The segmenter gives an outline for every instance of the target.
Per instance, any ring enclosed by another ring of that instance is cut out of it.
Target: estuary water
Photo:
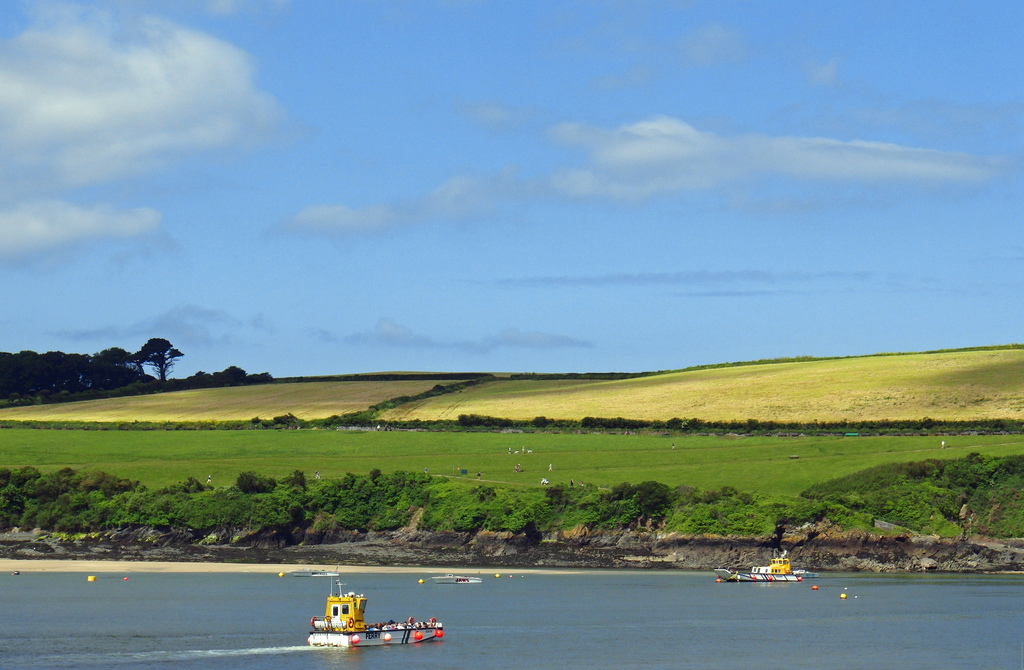
[[[487,574],[480,585],[418,584],[419,574],[354,573],[341,576],[346,589],[369,596],[368,620],[436,617],[445,624],[445,639],[427,644],[357,649],[310,648],[305,644],[310,616],[322,616],[330,579],[254,574],[99,573],[91,583],[85,573],[33,573],[28,568],[19,575],[0,574],[0,668],[122,669],[137,668],[288,670],[413,668],[418,669],[699,669],[932,669],[945,667],[1012,670],[1021,667],[1024,638],[1024,576],[870,576],[837,573],[795,584],[716,584],[712,573],[625,571]]]

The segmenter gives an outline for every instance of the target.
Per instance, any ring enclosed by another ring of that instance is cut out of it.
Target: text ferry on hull
[[[310,623],[312,630],[307,640],[311,646],[360,647],[415,643],[441,639],[444,635],[443,624],[431,617],[429,621],[416,621],[413,616],[400,623],[393,620],[369,624],[365,621],[366,597],[353,592],[343,593],[340,581],[332,585],[331,592],[326,601],[325,615],[321,617],[312,617]]]

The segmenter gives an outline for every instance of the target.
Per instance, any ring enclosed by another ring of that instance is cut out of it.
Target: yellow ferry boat
[[[723,568],[715,569],[717,580],[729,582],[799,582],[806,578],[816,578],[818,574],[804,570],[793,571],[790,560],[784,551],[780,556],[771,558],[768,566],[754,566],[750,572],[742,572]]]
[[[385,622],[367,623],[365,616],[367,598],[363,595],[357,595],[353,592],[343,593],[339,580],[332,585],[331,592],[327,598],[324,616],[310,618],[311,631],[306,642],[313,646],[360,647],[415,643],[441,639],[444,635],[443,624],[432,617],[426,621],[417,621],[413,616],[401,622],[390,620]]]

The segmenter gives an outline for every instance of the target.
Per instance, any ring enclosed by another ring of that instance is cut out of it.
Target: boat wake
[[[37,655],[32,658],[32,667],[59,667],[63,665],[84,666],[100,666],[135,665],[141,663],[170,663],[225,658],[237,658],[255,656],[279,655],[310,651],[313,648],[302,644],[301,646],[246,648],[240,649],[178,650],[156,650],[133,652],[80,653]]]

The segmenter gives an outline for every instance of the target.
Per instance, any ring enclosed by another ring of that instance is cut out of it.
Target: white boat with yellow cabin
[[[324,616],[310,618],[311,631],[306,642],[313,646],[356,647],[416,643],[441,639],[444,635],[443,624],[432,617],[426,621],[417,621],[413,616],[401,622],[392,621],[368,623],[365,618],[367,599],[363,594],[357,595],[353,592],[343,593],[340,582],[335,582],[327,599]]]
[[[804,570],[793,571],[790,560],[784,552],[779,556],[771,558],[768,566],[758,566],[752,567],[750,572],[742,572],[723,568],[715,569],[717,577],[716,581],[737,582],[800,582],[807,578],[816,578],[818,574]]]

